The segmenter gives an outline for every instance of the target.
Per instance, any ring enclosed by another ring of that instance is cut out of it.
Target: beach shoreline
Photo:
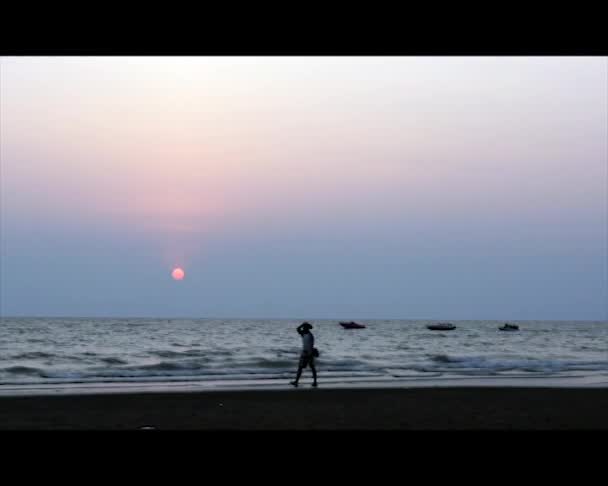
[[[64,395],[0,396],[0,430],[139,430],[149,428],[160,430],[568,430],[608,430],[608,388],[476,387],[367,388],[314,389],[307,386],[294,390],[227,390],[187,392],[153,392]]]
[[[158,393],[190,393],[232,391],[284,391],[292,389],[288,383],[294,377],[287,377],[283,379],[266,379],[254,378],[246,380],[239,379],[203,380],[156,380],[127,382],[111,381],[6,384],[0,385],[0,396],[38,396]],[[324,390],[359,389],[408,389],[433,388],[608,388],[608,376],[604,373],[587,373],[574,375],[492,376],[386,377],[329,377],[321,376],[320,385]],[[305,388],[311,386],[312,380],[307,376],[301,380],[301,387]]]

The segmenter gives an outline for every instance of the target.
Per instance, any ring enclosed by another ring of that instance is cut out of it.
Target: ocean
[[[0,394],[14,394],[44,390],[82,392],[99,388],[127,390],[145,387],[157,389],[211,389],[254,386],[285,387],[294,378],[302,341],[294,329],[302,322],[294,320],[198,319],[18,318],[0,318]],[[312,320],[315,343],[321,354],[317,361],[320,386],[384,386],[391,384],[437,386],[485,382],[492,384],[529,383],[538,386],[559,383],[608,386],[608,322],[514,321],[521,329],[516,332],[499,331],[503,321],[452,321],[457,327],[452,331],[430,331],[425,326],[437,321],[407,320],[362,320],[367,329],[345,330],[334,320]],[[311,382],[310,370],[304,370],[301,383],[305,385]]]

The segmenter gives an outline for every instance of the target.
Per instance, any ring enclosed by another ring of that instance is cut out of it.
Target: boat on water
[[[448,330],[452,330],[456,328],[456,326],[451,323],[436,323],[438,324],[427,325],[426,327],[430,330],[441,330],[445,331]]]
[[[339,323],[343,328],[348,329],[361,329],[366,328],[366,326],[362,324],[359,324],[355,322],[351,321],[352,322],[341,322]]]
[[[501,327],[499,327],[499,330],[504,331],[517,331],[519,330],[519,326],[512,324],[506,323]]]

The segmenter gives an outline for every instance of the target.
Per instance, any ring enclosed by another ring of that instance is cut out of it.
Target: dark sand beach
[[[608,430],[608,388],[485,388],[352,389],[317,389],[195,392],[191,393],[152,393],[0,397],[0,429],[22,430],[26,429],[49,430],[85,429],[94,430],[136,430],[146,426],[161,430],[350,430],[376,429],[423,430],[508,430],[571,429]]]

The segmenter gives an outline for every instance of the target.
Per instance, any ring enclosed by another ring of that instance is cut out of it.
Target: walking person
[[[317,374],[315,364],[315,357],[318,356],[318,352],[314,346],[314,337],[310,330],[314,327],[306,321],[296,328],[298,333],[302,338],[302,351],[300,357],[296,378],[294,381],[290,382],[294,387],[297,387],[303,369],[309,365],[313,375],[313,387],[317,387]]]

